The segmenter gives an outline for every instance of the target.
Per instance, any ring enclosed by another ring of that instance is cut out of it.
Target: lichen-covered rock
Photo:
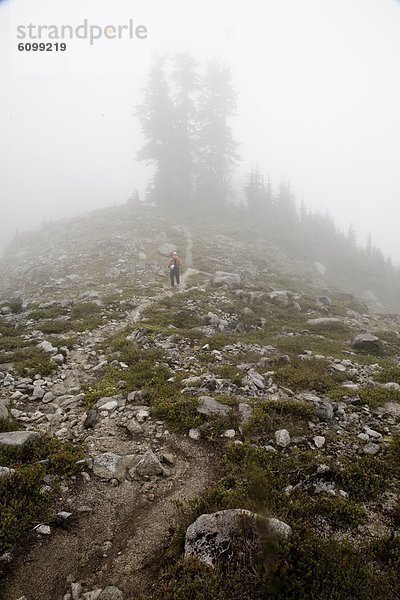
[[[277,536],[288,537],[291,533],[291,529],[289,525],[274,518],[266,519],[256,514],[244,509],[229,509],[210,514],[203,514],[193,523],[189,526],[186,532],[185,545],[185,559],[193,555],[202,562],[213,565],[216,559],[228,550],[231,546],[233,540],[239,536],[243,535],[243,530],[248,528],[249,534],[255,535],[257,521],[260,520],[272,536]]]

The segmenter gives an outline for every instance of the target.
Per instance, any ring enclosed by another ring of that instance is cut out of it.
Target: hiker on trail
[[[180,269],[183,265],[182,261],[179,257],[176,251],[174,251],[171,256],[168,265],[170,272],[171,287],[174,287],[175,283],[175,279],[178,286],[180,283]]]

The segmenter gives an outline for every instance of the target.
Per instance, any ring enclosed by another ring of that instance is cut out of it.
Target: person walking
[[[168,265],[170,273],[171,286],[174,287],[176,281],[177,285],[181,284],[180,283],[180,269],[182,268],[183,264],[176,251],[174,251],[171,256]]]

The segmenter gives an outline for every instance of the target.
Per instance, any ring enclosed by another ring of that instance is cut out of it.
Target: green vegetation
[[[0,478],[0,553],[12,546],[28,528],[31,522],[45,517],[51,497],[43,486],[43,477],[47,474],[59,476],[68,476],[75,475],[81,470],[77,463],[82,457],[79,449],[68,444],[64,444],[56,439],[43,438],[37,441],[21,447],[9,447],[0,449],[0,465],[15,469],[15,474]]]
[[[311,525],[319,514],[333,525],[346,529],[356,527],[366,521],[365,509],[355,500],[326,496],[316,496],[304,489],[288,497],[283,490],[289,484],[294,485],[312,475],[319,461],[318,456],[311,452],[292,451],[275,454],[248,444],[228,446],[222,461],[223,470],[219,484],[188,505],[179,507],[177,524],[158,585],[156,598],[181,599],[188,597],[198,599],[280,599],[332,599],[358,598],[364,600],[378,597],[374,585],[379,582],[385,590],[389,590],[390,573],[383,562],[378,571],[372,569],[369,548],[356,547],[344,541],[321,539]],[[236,507],[247,508],[262,514],[271,514],[290,523],[294,529],[293,536],[284,542],[271,540],[260,528],[257,538],[249,531],[244,531],[234,543],[228,558],[221,557],[213,570],[195,560],[183,561],[182,556],[185,529],[201,514]]]
[[[27,375],[32,376],[38,374],[44,377],[50,375],[56,367],[56,365],[45,351],[35,346],[28,346],[28,347],[17,349],[12,354],[7,356],[7,360],[13,363],[15,371],[19,375]]]
[[[284,364],[275,368],[274,380],[280,385],[288,387],[296,392],[304,390],[314,390],[320,393],[329,393],[330,390],[335,388],[339,383],[345,380],[347,376],[341,373],[330,373],[327,361],[313,358],[302,359],[297,356],[292,356],[290,364]]]
[[[313,409],[312,405],[304,402],[293,400],[280,400],[278,401],[272,401],[260,402],[254,405],[252,415],[248,423],[245,428],[245,435],[258,438],[267,439],[272,436],[276,430],[284,428],[288,429],[291,435],[300,435],[308,430],[308,422],[313,414]]]
[[[363,387],[357,392],[362,402],[368,405],[372,408],[382,406],[388,402],[400,402],[400,391],[398,390],[387,389],[382,387],[377,387],[373,388],[367,387]]]

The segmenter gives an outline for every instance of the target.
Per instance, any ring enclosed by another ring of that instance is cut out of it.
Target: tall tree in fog
[[[203,81],[198,103],[198,138],[197,142],[199,170],[197,184],[197,197],[202,207],[221,207],[226,206],[230,190],[230,177],[232,168],[237,162],[239,158],[236,152],[238,146],[233,137],[232,130],[229,124],[229,119],[234,115],[236,107],[236,94],[232,86],[229,68],[216,62],[210,62]]]
[[[248,181],[245,190],[246,198],[249,211],[254,214],[260,214],[266,209],[266,196],[267,194],[266,187],[263,176],[258,168],[253,168],[248,177]]]
[[[180,206],[187,207],[193,201],[193,189],[195,173],[196,151],[195,147],[197,110],[196,105],[196,95],[199,84],[199,77],[197,71],[197,63],[194,58],[187,54],[177,54],[174,60],[174,69],[172,75],[175,85],[174,103],[175,107],[175,138],[173,152],[177,172],[176,203]]]
[[[170,205],[175,202],[176,194],[176,165],[173,153],[175,138],[175,108],[172,100],[168,83],[164,69],[164,60],[160,57],[156,57],[150,69],[142,103],[137,108],[137,115],[140,121],[145,140],[145,144],[137,156],[138,160],[144,160],[147,164],[155,166],[154,174],[147,191],[147,200],[154,202],[159,205]]]
[[[263,175],[259,169],[256,167],[251,170],[248,176],[248,180],[245,188],[245,192],[248,208],[251,213],[260,216],[262,215],[270,217],[273,203],[273,194],[271,180],[269,176],[266,184]]]

